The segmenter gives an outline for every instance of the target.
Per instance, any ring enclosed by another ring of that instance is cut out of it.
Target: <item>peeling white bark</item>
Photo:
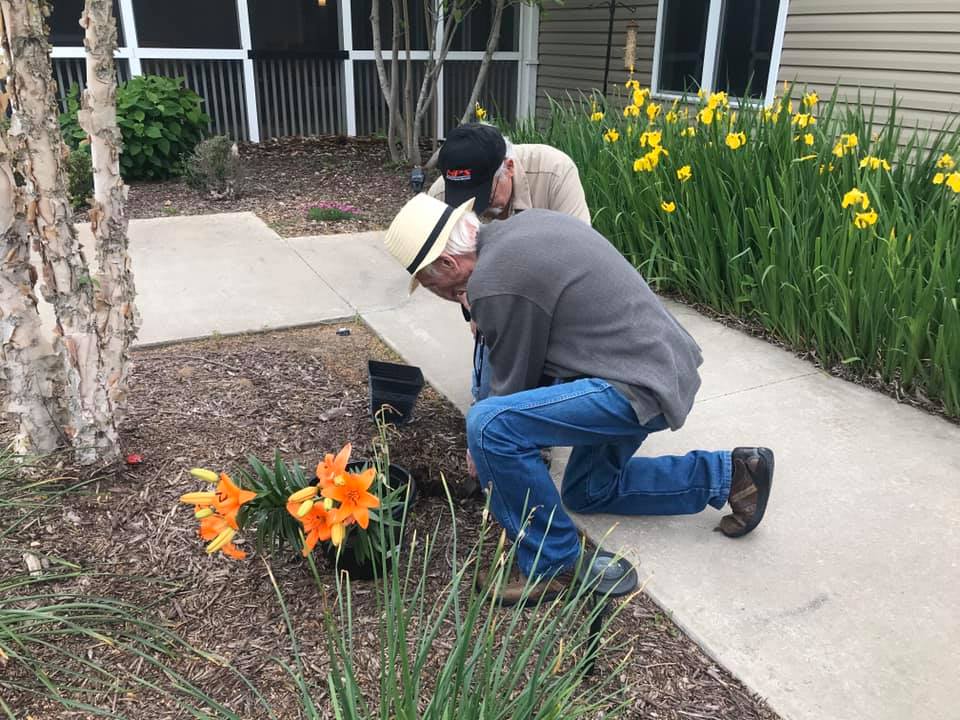
[[[59,428],[65,416],[62,405],[63,367],[43,331],[34,290],[37,274],[30,262],[30,245],[25,201],[22,190],[16,185],[13,167],[14,152],[6,135],[0,137],[0,388],[4,391],[6,402],[4,410],[15,422],[14,451],[20,454],[48,454],[65,443]],[[0,100],[0,112],[7,107],[5,94]],[[0,74],[5,75],[5,69],[0,68]]]
[[[96,242],[99,272],[97,276],[96,307],[103,370],[116,422],[120,422],[126,406],[127,376],[131,368],[129,349],[137,333],[139,318],[135,304],[135,290],[128,249],[128,219],[125,213],[127,191],[120,174],[119,159],[122,141],[116,118],[116,73],[113,54],[117,44],[117,34],[111,0],[87,0],[81,24],[85,29],[87,87],[83,94],[79,122],[90,138],[94,185],[94,201],[90,214],[91,226]]]
[[[60,135],[53,77],[40,0],[0,0],[4,31],[4,46],[10,66],[7,86],[13,105],[10,134],[23,140],[28,153],[19,168],[26,182],[26,190],[33,195],[27,218],[35,225],[38,251],[42,260],[43,294],[56,310],[55,348],[60,352],[64,364],[69,422],[63,429],[72,442],[79,462],[86,464],[117,459],[120,453],[119,439],[102,367],[94,301],[94,283],[78,241],[66,190],[62,162],[64,148]]]

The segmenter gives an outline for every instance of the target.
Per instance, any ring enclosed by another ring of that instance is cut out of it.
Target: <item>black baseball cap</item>
[[[488,206],[494,177],[506,155],[506,143],[500,132],[494,126],[476,123],[461,124],[449,133],[438,155],[438,165],[445,180],[445,203],[457,207],[470,198],[474,199],[473,211],[480,215]]]

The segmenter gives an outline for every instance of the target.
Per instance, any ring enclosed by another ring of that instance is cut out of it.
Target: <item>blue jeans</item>
[[[471,375],[471,391],[474,402],[485,399],[490,395],[490,382],[492,371],[489,361],[489,352],[486,343],[480,342],[475,345],[473,361],[473,371]]]
[[[662,415],[642,425],[627,399],[606,381],[588,378],[499,397],[491,397],[472,406],[467,418],[467,441],[482,485],[490,494],[492,512],[517,546],[517,562],[524,575],[556,573],[577,563],[580,547],[578,532],[563,505],[576,512],[633,515],[674,515],[700,512],[707,504],[720,509],[726,503],[731,481],[731,452],[694,451],[682,456],[632,457],[649,434],[669,427]],[[541,447],[573,446],[562,484],[562,500],[539,454]]]

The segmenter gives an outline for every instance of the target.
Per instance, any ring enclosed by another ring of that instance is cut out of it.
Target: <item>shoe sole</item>
[[[763,518],[772,487],[775,466],[774,453],[768,448],[758,448],[757,453],[768,470],[765,482],[760,482],[751,476],[757,488],[757,507],[750,521],[738,532],[730,534],[724,533],[727,537],[734,538],[743,537],[757,527]]]

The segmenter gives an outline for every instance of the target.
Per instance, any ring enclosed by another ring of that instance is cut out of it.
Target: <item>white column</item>
[[[119,0],[120,21],[122,22],[125,43],[128,53],[128,62],[131,77],[142,75],[140,60],[138,52],[139,49],[135,18],[132,4],[133,0]]]
[[[536,111],[536,105],[539,45],[539,6],[524,4],[514,6],[519,8],[520,14],[519,49],[518,75],[517,120],[525,119],[534,116]]]
[[[444,115],[444,69],[442,65],[437,80],[437,87],[435,95],[435,111],[436,133],[438,138],[443,138],[445,130]],[[435,51],[435,58],[439,55],[443,39],[444,20],[443,11],[443,4],[442,0],[437,0],[436,5]]]
[[[771,56],[770,65],[764,101],[766,105],[771,105],[776,94],[778,77],[785,36],[785,31],[788,14],[788,0],[780,0],[777,22]]]
[[[244,84],[244,90],[249,140],[256,143],[260,142],[260,133],[258,112],[256,100],[256,90],[253,60],[249,56],[252,46],[248,5],[247,0],[237,0],[237,11],[241,46],[244,52],[244,57],[241,61],[243,66]]]
[[[352,21],[352,5],[351,0],[342,0],[339,7],[341,49],[348,53],[348,57],[344,60],[343,73],[343,86],[346,128],[346,134],[351,137],[356,136],[357,132],[356,119],[356,100],[354,70]]]

